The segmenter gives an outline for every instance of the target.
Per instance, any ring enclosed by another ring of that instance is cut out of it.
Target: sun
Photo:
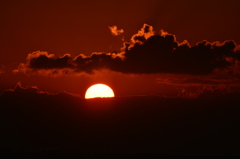
[[[108,86],[104,84],[96,84],[94,85],[93,85],[87,89],[85,96],[85,99],[94,98],[101,98],[110,97],[114,97],[114,93],[112,89]]]

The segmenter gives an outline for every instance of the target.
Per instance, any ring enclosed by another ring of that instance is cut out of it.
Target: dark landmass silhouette
[[[0,133],[1,141],[1,154],[33,154],[42,155],[49,154],[53,155],[100,154],[134,154],[155,153],[165,155],[240,155],[239,149],[240,135],[240,131],[239,127],[240,123],[240,93],[231,93],[213,96],[200,95],[197,99],[167,98],[156,96],[141,96],[121,97],[97,99],[85,99],[65,93],[54,94],[40,93],[35,89],[24,89],[17,86],[13,91],[5,91],[0,98],[0,115],[1,129]]]

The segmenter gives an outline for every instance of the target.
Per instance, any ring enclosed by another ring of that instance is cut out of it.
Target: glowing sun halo
[[[94,85],[93,85],[87,89],[85,96],[86,99],[93,98],[94,98],[101,97],[99,98],[108,97],[114,97],[114,93],[112,89],[108,86],[103,84],[96,84]]]

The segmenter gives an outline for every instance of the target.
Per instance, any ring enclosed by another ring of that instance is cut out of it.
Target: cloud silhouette
[[[62,74],[77,73],[83,72],[86,73],[92,73],[96,70],[107,69],[118,72],[126,73],[141,74],[164,73],[186,74],[199,75],[204,75],[209,74],[216,70],[226,70],[224,71],[239,73],[240,67],[240,50],[238,45],[232,40],[221,43],[219,42],[209,42],[205,40],[191,47],[186,40],[180,43],[176,39],[175,35],[170,34],[162,30],[157,34],[153,31],[153,27],[146,24],[143,27],[137,34],[133,35],[129,42],[125,42],[121,52],[108,53],[96,52],[89,56],[82,54],[72,58],[70,54],[66,54],[60,57],[56,57],[52,54],[45,52],[38,51],[31,53],[27,56],[26,63],[20,64],[18,69],[14,72],[35,72],[39,71],[57,73],[61,72]]]

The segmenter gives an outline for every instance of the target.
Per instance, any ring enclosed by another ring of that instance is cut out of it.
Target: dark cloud
[[[24,152],[32,152],[45,153],[53,151],[57,153],[63,152],[78,153],[149,153],[172,154],[192,154],[199,155],[213,154],[218,155],[228,153],[235,154],[239,154],[239,150],[237,146],[240,140],[239,135],[239,93],[224,94],[208,91],[202,92],[199,98],[191,100],[180,98],[166,98],[155,96],[146,96],[118,97],[110,99],[99,99],[85,100],[79,97],[65,93],[51,94],[42,92],[35,87],[24,88],[19,83],[15,88],[4,92],[0,98],[0,116],[1,126],[0,137],[1,141],[0,146],[0,153],[12,153],[17,151]],[[218,94],[214,100],[210,99],[208,94]],[[208,96],[204,96],[207,92]]]
[[[107,69],[114,71],[125,73],[145,74],[158,73],[172,73],[181,74],[204,75],[212,73],[215,69],[232,71],[234,65],[239,65],[240,56],[240,52],[239,48],[234,41],[226,41],[222,43],[218,42],[213,42],[211,43],[205,40],[193,46],[190,46],[187,41],[181,43],[177,41],[175,36],[161,30],[159,34],[156,34],[151,26],[144,24],[143,28],[139,30],[137,34],[133,35],[129,43],[125,43],[121,53],[94,53],[90,56],[80,55],[72,58],[69,54],[67,54],[61,57],[54,57],[54,55],[39,51],[29,54],[27,58],[27,62],[19,66],[18,70],[14,72],[23,71],[21,72],[51,71],[57,73],[61,72],[65,74],[80,72],[92,73],[96,70]]]

